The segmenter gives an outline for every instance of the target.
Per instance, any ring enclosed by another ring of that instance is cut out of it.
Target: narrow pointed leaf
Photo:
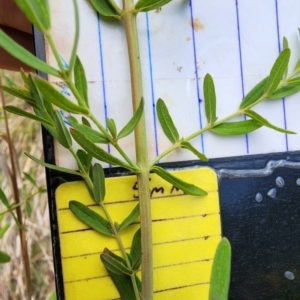
[[[25,156],[26,155],[31,159],[37,163],[44,166],[45,167],[61,172],[70,174],[80,176],[82,176],[81,173],[75,171],[71,169],[66,168],[46,163],[43,161],[36,158],[28,153],[25,152]]]
[[[211,275],[210,286],[209,296],[209,300],[227,300],[229,291],[230,280],[231,260],[231,247],[229,241],[224,237],[219,243],[214,257]]]
[[[49,30],[51,25],[50,20],[50,13],[48,0],[15,0],[16,3],[23,12],[29,21],[34,25],[41,31],[44,32],[45,30]]]
[[[130,170],[132,170],[132,167],[128,165],[124,162],[122,161],[105,151],[101,148],[97,146],[83,135],[83,134],[76,130],[71,128],[70,131],[74,139],[81,147],[95,158],[99,160],[113,165],[117,165],[121,166]]]
[[[0,47],[1,47],[8,52],[13,56],[32,68],[54,76],[59,77],[59,71],[50,66],[43,61],[39,59],[18,44],[0,29]]]
[[[252,89],[245,97],[241,103],[240,107],[241,109],[245,108],[254,103],[264,94],[264,89],[266,84],[268,80],[268,77],[266,77],[255,86]]]
[[[9,206],[9,202],[8,199],[2,189],[0,187],[0,200],[8,209],[10,205]]]
[[[92,169],[93,175],[94,196],[94,200],[98,203],[104,201],[105,195],[105,177],[103,169],[101,166],[101,165],[96,163],[93,167]]]
[[[141,238],[141,229],[139,228],[134,235],[132,242],[130,253],[130,254],[132,261],[132,267],[134,271],[137,271],[139,268],[141,264],[142,258]]]
[[[134,8],[140,12],[145,12],[157,9],[163,6],[172,1],[173,0],[139,0],[136,4]]]
[[[206,74],[205,78],[204,79],[204,96],[205,110],[207,121],[212,124],[216,121],[217,117],[216,116],[216,96],[214,84],[213,79],[210,74]]]
[[[277,88],[279,84],[281,79],[283,76],[285,71],[288,66],[289,61],[290,57],[290,49],[286,47],[280,54],[274,64],[269,75],[268,80],[264,89],[264,93],[267,95],[271,95]]]
[[[187,194],[197,196],[202,196],[207,195],[207,192],[196,186],[192,184],[186,182],[178,178],[166,171],[162,168],[157,166],[153,166],[151,170],[165,180],[181,190]]]
[[[245,114],[254,120],[258,123],[262,125],[270,128],[283,133],[291,134],[295,134],[295,132],[281,128],[278,127],[272,124],[267,120],[260,115],[255,112],[251,110],[245,110]]]
[[[112,17],[118,19],[122,18],[121,17],[121,11],[112,5],[111,4],[109,1],[110,0],[90,0],[92,4],[96,10],[101,16],[108,17]]]
[[[72,127],[80,132],[93,143],[102,143],[106,144],[109,143],[109,142],[104,135],[95,130],[88,126],[83,124],[79,124],[77,120],[72,116],[69,116],[68,119]]]
[[[300,81],[299,83],[295,82],[297,83],[291,83],[276,90],[272,95],[268,96],[268,99],[273,99],[273,100],[277,99],[281,99],[287,97],[296,93],[300,91]]]
[[[0,264],[6,263],[10,262],[11,258],[10,257],[7,253],[0,250]]]
[[[24,176],[30,183],[36,187],[38,187],[36,182],[33,178],[29,173],[23,172]]]
[[[86,171],[89,171],[90,167],[91,167],[92,157],[91,155],[87,154],[84,150],[80,149],[78,149],[76,153],[76,155],[79,160],[84,167]]]
[[[208,160],[208,159],[205,155],[201,153],[194,147],[188,142],[181,142],[181,147],[189,150],[194,154],[201,160],[207,162]]]
[[[2,90],[16,97],[25,101],[31,106],[33,107],[37,107],[35,99],[32,97],[31,97],[30,93],[26,90],[21,89],[18,87],[11,87],[4,86],[0,87]]]
[[[46,101],[47,101],[68,112],[78,114],[87,114],[90,112],[87,108],[79,106],[80,105],[75,104],[68,99],[56,89],[48,82],[40,78],[36,77],[35,80],[36,85],[44,96]]]
[[[134,272],[133,271],[129,269],[123,264],[114,258],[109,255],[105,253],[104,253],[100,255],[101,260],[105,267],[112,272],[118,275],[127,274],[125,275],[130,275]]]
[[[98,232],[103,234],[105,235],[112,236],[114,235],[111,228],[110,223],[102,217],[102,216],[95,212],[85,205],[77,201],[70,201],[69,203],[69,207],[73,214],[84,223]]]
[[[131,212],[123,221],[119,226],[119,231],[127,227],[131,224],[139,217],[140,213],[139,204],[137,204]]]
[[[122,129],[119,133],[117,138],[120,139],[125,137],[132,133],[139,121],[143,113],[144,109],[144,102],[143,98],[142,98],[138,108],[133,116],[129,121]]]
[[[0,239],[4,236],[5,232],[9,229],[10,225],[8,222],[7,224],[6,224],[1,228],[0,229]]]
[[[287,81],[288,84],[300,84],[300,76],[299,76],[292,78]]]
[[[298,59],[298,60],[295,67],[295,71],[298,71],[299,73],[300,69],[300,59]]]
[[[72,146],[72,140],[69,132],[65,124],[59,111],[55,111],[55,115],[53,116],[54,118],[56,131],[57,133],[56,138],[59,143],[64,147],[68,149]]]
[[[25,86],[28,86],[28,76],[23,69],[24,68],[21,68],[20,73]]]
[[[74,77],[75,85],[79,93],[84,100],[88,107],[88,87],[85,72],[84,68],[78,56],[76,58],[74,69]]]
[[[34,81],[34,77],[31,73],[28,78],[28,83],[30,91],[30,96],[33,98],[39,109],[44,110],[45,110],[45,106],[44,101],[41,94],[40,93]]]
[[[247,134],[258,129],[263,126],[261,124],[253,120],[244,120],[246,121],[231,122],[223,123],[219,125],[212,128],[211,131],[216,134],[221,135],[233,135],[231,136],[238,135]]]
[[[82,124],[91,128],[91,125],[87,118],[83,117],[82,118]]]
[[[7,84],[8,87],[18,87],[18,86],[12,79],[7,76],[3,76],[6,84]]]
[[[108,118],[107,121],[107,126],[109,131],[114,139],[117,137],[117,130],[115,122],[113,119]]]
[[[289,46],[288,41],[286,37],[283,37],[283,49],[287,49]],[[284,72],[283,77],[284,78],[288,77],[287,76],[288,70],[288,66],[287,66]]]
[[[14,106],[5,106],[5,110],[11,113],[28,118],[39,122],[45,124],[52,126],[53,124],[47,120],[45,119],[30,113],[19,108]]]
[[[175,126],[167,108],[163,100],[162,99],[158,99],[156,107],[157,109],[157,115],[163,130],[165,134],[172,143],[176,143],[179,139],[179,135],[177,130]]]

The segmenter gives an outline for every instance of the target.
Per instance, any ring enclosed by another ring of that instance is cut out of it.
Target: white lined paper
[[[287,37],[292,49],[292,68],[299,54],[298,28],[299,24],[297,13],[300,8],[300,0],[254,0],[250,2],[245,0],[222,0],[188,1],[174,0],[158,12],[154,11],[138,16],[140,46],[144,83],[145,110],[148,129],[149,157],[154,157],[170,145],[157,122],[153,106],[159,97],[164,99],[182,136],[187,136],[206,123],[203,107],[202,85],[205,74],[209,72],[214,78],[217,95],[217,115],[221,118],[235,111],[243,97],[252,87],[268,74],[281,48],[282,35]],[[132,114],[130,95],[129,70],[126,54],[126,43],[122,26],[105,22],[99,19],[85,0],[80,0],[81,33],[79,55],[85,66],[90,88],[89,95],[92,108],[104,124],[106,117],[114,118],[120,130]],[[267,128],[263,128],[253,133],[243,136],[226,138],[207,133],[193,140],[193,144],[210,158],[299,150],[300,135],[287,136]],[[300,132],[300,124],[298,124],[299,94],[284,100],[278,100],[273,103],[262,103],[255,110],[278,126]],[[71,0],[66,0],[61,3],[51,2],[55,27],[53,32],[59,44],[61,55],[67,59],[72,45],[73,28],[72,5]],[[191,153],[179,149],[161,161],[175,161],[196,159]],[[120,142],[131,158],[135,157],[133,136]],[[56,155],[59,165],[76,167],[60,149]],[[119,156],[114,149],[110,149],[112,154]],[[54,61],[49,54],[48,59]]]

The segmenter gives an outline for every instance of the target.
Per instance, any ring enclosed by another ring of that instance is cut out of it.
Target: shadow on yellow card
[[[154,270],[154,300],[183,300],[208,299],[209,283],[213,257],[218,243],[221,238],[221,228],[217,178],[215,172],[209,167],[189,170],[174,171],[173,174],[186,181],[201,187],[208,192],[208,196],[200,197],[187,195],[159,177],[155,174],[150,174],[151,203],[153,232]],[[105,246],[119,255],[118,247],[114,238],[101,235],[89,228],[72,214],[68,207],[69,201],[76,200],[85,204],[102,215],[101,208],[93,202],[83,182],[78,181],[61,184],[56,191],[56,196],[61,253],[65,296],[66,300],[106,300],[121,299],[100,260],[100,254]],[[105,202],[112,219],[120,224],[129,214],[138,202],[136,176],[106,178],[106,193]],[[127,251],[129,253],[132,238],[139,226],[139,219],[120,234]]]

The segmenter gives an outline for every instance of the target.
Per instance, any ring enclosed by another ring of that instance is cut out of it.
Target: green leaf
[[[29,173],[23,172],[24,176],[33,186],[38,187],[36,182],[33,178]]]
[[[299,73],[300,69],[300,59],[298,59],[298,60],[295,67],[295,71],[298,71]]]
[[[277,88],[283,76],[286,69],[287,69],[290,57],[290,49],[288,48],[283,50],[282,51],[276,60],[272,68],[266,84],[264,89],[264,93],[267,95],[271,95]]]
[[[118,260],[106,253],[102,253],[100,256],[102,262],[107,269],[114,273],[118,275],[126,274],[127,275],[132,275],[133,271],[128,268],[122,263]]]
[[[289,47],[287,38],[285,37],[283,37],[283,49],[287,49]],[[285,70],[285,71],[283,75],[283,78],[286,78],[287,77],[288,69],[288,65],[286,69]]]
[[[93,177],[94,195],[94,200],[98,203],[103,202],[105,197],[105,177],[103,169],[101,165],[97,163],[93,165],[92,171],[92,175],[93,173],[92,179]]]
[[[263,126],[261,124],[253,120],[244,120],[246,121],[231,122],[223,123],[212,128],[211,131],[216,134],[221,135],[238,135],[247,134],[258,129]]]
[[[123,221],[119,226],[119,231],[127,227],[131,224],[139,217],[140,213],[139,204],[137,204],[131,212]]]
[[[268,96],[268,99],[281,99],[287,97],[296,93],[300,91],[300,82],[293,83],[289,84],[288,84],[276,90],[272,95]]]
[[[209,300],[227,300],[229,291],[230,280],[231,258],[231,247],[229,241],[224,237],[219,243],[214,257],[211,275],[210,286],[209,296]]]
[[[102,216],[95,212],[85,205],[77,201],[70,201],[69,203],[69,207],[73,214],[79,219],[87,225],[92,228],[96,231],[105,235],[111,236],[115,236],[114,235],[109,222],[102,217]]]
[[[101,143],[105,144],[109,143],[109,142],[104,135],[86,125],[82,124],[79,124],[77,120],[73,116],[69,116],[68,119],[68,120],[73,128],[80,132],[93,143]]]
[[[112,17],[117,19],[121,19],[121,10],[119,9],[115,6],[115,7],[111,4],[109,0],[90,0],[92,4],[96,10],[101,16],[108,17]]]
[[[76,153],[76,155],[79,160],[84,167],[87,172],[88,172],[91,166],[92,158],[92,156],[88,154],[83,150],[82,149],[78,149]]]
[[[43,61],[39,59],[18,44],[0,29],[0,46],[8,52],[13,56],[32,68],[57,77],[60,77],[59,71],[50,66]],[[19,0],[22,1],[24,0]]]
[[[31,217],[32,213],[32,209],[31,205],[29,201],[26,201],[25,208],[26,213],[29,218]]]
[[[107,121],[107,126],[109,131],[114,139],[116,139],[117,135],[117,130],[115,122],[113,119],[108,118]]]
[[[242,109],[247,107],[251,105],[256,102],[259,98],[261,98],[264,93],[264,89],[266,84],[268,80],[268,77],[266,77],[255,86],[252,89],[245,97],[241,103],[240,108]]]
[[[50,18],[50,13],[48,0],[15,0],[15,1],[18,6],[23,12],[29,21],[34,25],[41,31],[45,34],[45,31],[50,29],[51,25]]]
[[[9,204],[8,198],[6,196],[1,188],[0,189],[0,199],[3,204],[4,204],[8,209],[10,205]]]
[[[26,155],[34,161],[39,164],[50,169],[56,170],[57,171],[74,175],[83,177],[82,176],[82,174],[71,169],[66,168],[57,166],[55,165],[50,164],[36,158],[28,153],[25,152],[25,156]]]
[[[48,82],[40,78],[36,77],[35,82],[37,86],[43,95],[46,101],[47,101],[68,112],[78,114],[82,114],[86,115],[89,114],[89,110],[85,107],[82,107],[76,104],[75,104],[68,99],[56,89]]]
[[[23,100],[31,106],[33,107],[37,107],[36,101],[35,100],[30,94],[27,90],[20,89],[19,87],[11,87],[3,86],[1,87],[0,87],[2,90],[14,96]]]
[[[90,127],[91,127],[91,125],[87,118],[83,117],[82,118],[82,124],[87,126]]]
[[[1,264],[5,263],[10,262],[11,258],[10,257],[7,253],[0,250],[0,264]]]
[[[156,107],[157,109],[157,115],[163,130],[165,134],[172,143],[176,143],[179,139],[179,135],[177,130],[175,126],[167,108],[163,100],[162,99],[158,99]]]
[[[11,88],[15,87],[19,87],[18,86],[12,79],[7,76],[3,76],[5,81],[8,86],[9,87],[13,87]]]
[[[43,99],[34,81],[34,77],[31,73],[28,78],[28,83],[30,91],[30,95],[34,100],[34,101],[39,109],[44,110],[45,110],[45,107]]]
[[[1,228],[0,229],[0,240],[4,235],[6,231],[7,231],[10,226],[10,224],[8,223],[6,224]]]
[[[145,12],[157,9],[163,6],[172,1],[173,0],[139,0],[136,4],[134,8],[140,12]]]
[[[72,146],[72,140],[69,132],[65,124],[59,111],[57,111],[59,110],[55,111],[54,118],[57,135],[56,136],[56,140],[64,147],[68,149]]]
[[[22,67],[20,70],[20,73],[25,86],[28,86],[28,77],[24,70],[23,69]]]
[[[198,196],[202,196],[207,195],[207,192],[196,186],[192,184],[186,182],[174,176],[162,168],[157,166],[152,166],[151,170],[165,180],[181,190],[185,193],[191,195]]]
[[[132,170],[132,167],[128,165],[124,162],[115,157],[96,145],[84,136],[83,134],[76,130],[71,128],[70,131],[74,139],[81,147],[95,158],[99,160],[113,165],[117,165],[121,166],[130,170]]]
[[[208,159],[205,155],[201,153],[194,147],[188,142],[183,141],[182,143],[181,141],[181,148],[184,148],[189,150],[194,154],[201,160],[207,162],[208,160]]]
[[[283,133],[291,134],[295,134],[295,132],[281,128],[278,127],[272,124],[260,115],[255,112],[251,110],[245,110],[245,114],[254,120],[258,123],[262,125],[270,128]]]
[[[141,100],[138,108],[131,119],[129,121],[122,129],[119,133],[117,137],[119,139],[123,138],[127,136],[131,133],[132,133],[136,126],[140,120],[144,110],[144,99],[142,98]]]
[[[49,300],[57,300],[56,293],[57,292],[53,292],[50,297]]]
[[[206,116],[208,123],[213,124],[216,120],[217,119],[216,114],[216,96],[214,84],[213,79],[210,74],[206,74],[206,75],[204,79],[204,96],[205,110]]]
[[[142,260],[142,256],[141,239],[141,229],[139,228],[134,235],[132,242],[130,253],[130,254],[132,261],[132,267],[134,271],[137,271],[139,268],[141,264]]]
[[[11,113],[31,119],[47,125],[52,126],[53,124],[47,120],[45,119],[30,113],[19,108],[14,106],[5,106],[5,110]]]
[[[85,72],[84,68],[78,56],[76,56],[76,59],[74,69],[74,77],[75,85],[78,91],[81,96],[85,101],[86,105],[89,106],[88,103],[88,87]]]
[[[136,299],[133,288],[131,278],[129,275],[124,274],[118,275],[106,268],[108,273],[117,289],[119,293],[122,300],[131,300]],[[121,263],[125,264],[125,263],[124,259],[116,255],[112,252],[105,248],[103,252],[103,253],[108,254],[117,260]],[[138,287],[138,290],[141,291],[141,283],[138,277],[135,275],[136,282]]]

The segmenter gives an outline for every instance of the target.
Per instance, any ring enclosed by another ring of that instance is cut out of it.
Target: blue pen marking
[[[151,90],[152,106],[153,120],[154,126],[155,146],[156,154],[158,157],[159,153],[158,143],[157,132],[157,120],[155,106],[156,108],[154,93],[154,87],[153,74],[152,61],[151,46],[150,31],[149,26],[149,22],[148,13],[146,13],[146,18],[147,34],[148,52],[149,66],[150,74]]]
[[[98,13],[97,12],[98,26],[98,38],[100,55],[100,59],[101,67],[100,65],[101,73],[102,87],[104,103],[104,108],[105,120],[107,120],[107,107],[106,90],[105,81],[104,64],[103,55],[102,42],[101,27],[101,23],[100,18]],[[108,143],[107,147],[109,154],[110,152],[110,146]],[[112,166],[110,165],[109,165],[110,167]]]
[[[238,5],[238,0],[236,0],[236,15],[237,25],[238,41],[239,51],[240,69],[241,82],[242,94],[242,98],[246,97],[245,96],[244,89],[244,80],[243,65],[242,50],[241,45],[240,26],[239,10]],[[249,154],[249,145],[248,134],[245,135],[246,149],[246,153]],[[246,120],[246,116],[244,116],[245,121]]]
[[[68,63],[66,62],[64,58],[60,55],[59,56],[63,64],[63,67],[66,69],[70,68],[69,67]]]
[[[71,125],[68,120],[68,117],[72,115],[69,113],[68,114],[66,117],[66,113],[65,111],[60,109],[59,111],[63,121],[66,125],[71,126]]]
[[[275,0],[276,18],[277,36],[278,44],[278,48],[279,54],[281,51],[281,43],[280,34],[279,17],[278,2],[279,1]],[[285,98],[283,98],[282,99],[283,116],[284,118],[284,128],[287,129],[286,111],[285,102]],[[288,142],[288,136],[289,135],[285,134],[286,147],[286,151],[290,150],[289,149]]]
[[[192,28],[192,34],[193,46],[194,64],[195,68],[196,84],[197,94],[198,104],[199,120],[201,130],[203,128],[202,124],[201,105],[202,101],[200,97],[200,93],[199,80],[197,62],[196,53],[197,53],[195,37],[193,19],[194,19],[193,14],[193,7],[192,0],[190,0],[189,4],[190,8],[190,12]],[[204,143],[204,139],[203,134],[201,134],[200,139],[201,139],[201,143],[202,153],[205,153]]]

